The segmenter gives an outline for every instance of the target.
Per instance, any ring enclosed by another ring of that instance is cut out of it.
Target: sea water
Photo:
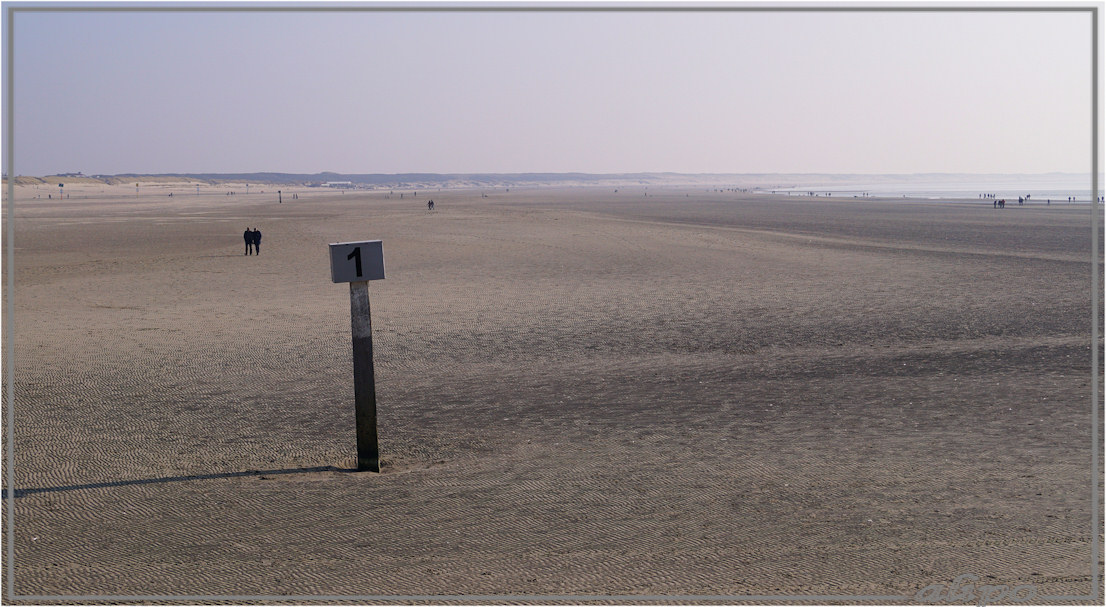
[[[1066,203],[1070,197],[1078,202],[1089,203],[1092,199],[1090,174],[1043,174],[1031,175],[972,176],[968,175],[922,175],[855,177],[842,177],[780,187],[764,188],[758,191],[795,196],[870,197],[965,201],[990,201],[982,196],[992,195],[996,199],[1016,200],[1020,197],[1029,197],[1030,202],[1054,202]],[[1100,175],[1100,195],[1104,184]]]

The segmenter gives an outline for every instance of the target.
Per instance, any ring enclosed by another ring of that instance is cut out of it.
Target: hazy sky
[[[162,4],[153,12],[17,12],[14,17],[15,173],[300,172],[396,173],[401,172],[759,172],[904,173],[931,172],[1090,172],[1092,14],[1084,12],[535,12],[262,12],[168,12]]]

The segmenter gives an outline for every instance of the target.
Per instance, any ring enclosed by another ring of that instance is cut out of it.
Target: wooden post
[[[369,296],[368,295],[368,281],[355,281],[350,283],[351,318],[355,399],[355,412],[358,470],[368,470],[379,472],[379,453],[376,414],[376,400]]]
[[[352,242],[329,243],[332,282],[350,282],[351,319],[355,402],[355,417],[358,470],[380,471],[379,452],[377,432],[375,379],[373,364],[372,331],[368,290],[368,281],[385,279],[385,274],[382,244],[381,240]]]

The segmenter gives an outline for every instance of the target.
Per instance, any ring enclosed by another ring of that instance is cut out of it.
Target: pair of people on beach
[[[255,254],[259,254],[259,248],[262,235],[259,230],[247,228],[244,234],[246,249],[245,255]]]

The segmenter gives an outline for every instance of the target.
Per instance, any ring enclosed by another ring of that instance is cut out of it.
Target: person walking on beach
[[[254,228],[253,235],[253,243],[255,255],[259,255],[259,248],[262,236],[261,232]]]
[[[250,255],[253,242],[252,233],[251,229],[248,226],[244,233],[244,238],[246,249],[245,255]]]

